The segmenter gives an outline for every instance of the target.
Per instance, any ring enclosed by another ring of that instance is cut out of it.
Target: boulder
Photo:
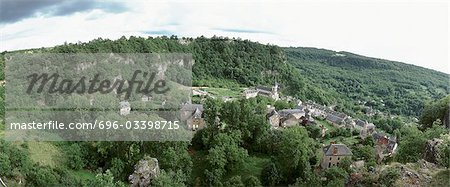
[[[427,141],[424,153],[424,159],[429,162],[437,164],[437,157],[438,156],[437,151],[437,146],[443,142],[443,141],[444,140],[435,138]]]
[[[128,178],[130,182],[132,187],[147,187],[151,185],[151,181],[157,177],[159,176],[160,172],[158,161],[156,158],[152,158],[148,156],[146,156],[135,165],[133,174],[131,174]]]

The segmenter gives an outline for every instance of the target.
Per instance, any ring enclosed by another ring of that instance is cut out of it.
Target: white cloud
[[[191,37],[216,35],[234,37],[239,37],[256,41],[284,46],[305,46],[347,51],[369,56],[405,62],[449,73],[448,58],[448,11],[449,7],[446,1],[433,2],[423,1],[399,1],[395,2],[387,1],[380,2],[366,1],[343,1],[339,2],[331,1],[266,1],[262,3],[258,1],[243,2],[239,1],[226,2],[222,1],[197,1],[193,2],[181,1],[132,1],[126,5],[131,10],[121,13],[112,13],[98,10],[61,17],[46,17],[30,18],[16,23],[0,26],[1,34],[0,50],[10,50],[53,46],[66,42],[88,41],[97,37],[116,39],[123,35],[128,36],[132,35],[147,36],[145,33],[161,34],[165,33]]]

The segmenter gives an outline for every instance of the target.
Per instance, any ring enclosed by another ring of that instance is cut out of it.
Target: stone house
[[[208,94],[208,92],[198,89],[192,89],[192,95],[195,96],[207,96]]]
[[[281,119],[280,126],[283,127],[292,127],[298,125],[299,125],[300,121],[301,121],[299,117],[298,119],[294,114],[290,114],[286,116]]]
[[[351,150],[344,144],[338,144],[330,143],[330,145],[324,147],[323,150],[324,155],[323,156],[321,163],[321,167],[322,169],[326,169],[334,166],[338,166],[339,163],[345,158],[351,158],[352,154]]]
[[[152,96],[147,95],[143,95],[141,98],[141,101],[146,102],[151,101],[152,100]]]
[[[282,109],[284,110],[280,110],[279,113],[282,117],[287,117],[289,115],[293,115],[295,118],[300,119],[301,117],[306,115],[305,111],[300,109]]]
[[[372,136],[374,138],[375,144],[376,159],[377,163],[381,163],[382,160],[387,156],[392,156],[395,152],[397,148],[397,145],[396,138],[391,137],[387,137],[387,136],[380,133],[373,133]]]
[[[180,119],[183,121],[186,121],[187,126],[189,130],[195,131],[204,128],[206,124],[205,125],[205,121],[203,118],[203,105],[199,104],[184,104],[181,109]]]
[[[255,89],[247,89],[249,90],[245,90],[243,93],[243,94],[245,98],[246,99],[253,98],[257,96],[258,95],[258,91]]]
[[[369,123],[366,121],[364,121],[360,119],[357,119],[355,122],[355,128],[362,129],[367,127],[365,126]]]
[[[275,129],[279,127],[280,125],[280,116],[276,110],[272,110],[271,112],[267,114],[267,117],[269,121],[269,123],[271,126],[271,128],[275,128]]]
[[[267,97],[271,98],[275,100],[279,100],[280,99],[278,91],[279,87],[279,86],[276,82],[275,85],[271,87],[267,87],[259,86],[253,89],[251,89],[245,90],[243,94],[246,99],[252,98],[258,96],[258,95]]]
[[[360,137],[363,139],[371,135],[375,132],[375,125],[373,123],[369,123],[364,127],[366,128],[361,129],[360,133]]]
[[[130,114],[131,108],[130,103],[126,101],[123,101],[119,103],[120,107],[119,113],[121,113],[119,114],[125,116],[129,114]]]
[[[347,117],[344,121],[346,128],[351,128],[351,129],[355,128],[356,124],[356,123],[351,117]]]
[[[344,119],[344,121],[347,117],[348,119],[348,117],[349,116],[344,113],[336,113],[335,115],[340,118]]]
[[[266,108],[267,109],[266,112],[268,114],[275,110],[275,107],[271,105],[267,105]]]
[[[327,121],[334,125],[334,126],[338,128],[342,126],[341,125],[345,124],[344,123],[344,119],[340,117],[333,114],[329,114],[328,116],[327,114],[326,121]]]

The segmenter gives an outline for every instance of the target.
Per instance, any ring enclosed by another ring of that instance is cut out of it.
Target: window
[[[328,167],[331,167],[331,162],[329,162],[328,165]]]
[[[329,160],[332,160],[331,156]]]
[[[340,160],[340,157],[338,157],[338,160]]]

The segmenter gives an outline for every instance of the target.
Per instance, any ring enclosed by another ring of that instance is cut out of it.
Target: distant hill
[[[296,96],[303,100],[309,100],[328,105],[336,105],[336,109],[352,114],[367,112],[369,107],[394,114],[418,116],[423,109],[425,103],[431,100],[441,98],[449,94],[449,75],[440,72],[402,63],[366,57],[346,52],[337,52],[328,50],[311,48],[283,48],[271,45],[265,45],[247,40],[218,37],[208,38],[203,37],[193,38],[179,38],[175,36],[167,37],[163,36],[155,38],[132,37],[128,38],[123,37],[117,40],[97,39],[84,43],[66,44],[50,48],[30,49],[35,52],[68,53],[74,52],[81,53],[107,53],[111,52],[120,53],[161,53],[172,52],[191,53],[196,62],[193,67],[194,85],[199,86],[222,87],[249,87],[259,85],[271,85],[278,81],[282,86],[282,92],[287,95]],[[4,80],[3,69],[0,73],[0,78]],[[3,67],[3,61],[0,62]]]
[[[420,115],[425,103],[429,101],[442,98],[449,94],[450,90],[450,78],[448,74],[408,64],[380,59],[366,57],[346,52],[337,52],[329,50],[312,48],[302,48],[284,48],[289,63],[293,65],[299,69],[301,76],[314,85],[338,97],[337,101],[341,99],[353,102],[353,104],[358,104],[358,101],[366,101],[365,105],[377,109],[395,114],[401,114],[415,116]],[[343,106],[338,103],[336,105]]]

